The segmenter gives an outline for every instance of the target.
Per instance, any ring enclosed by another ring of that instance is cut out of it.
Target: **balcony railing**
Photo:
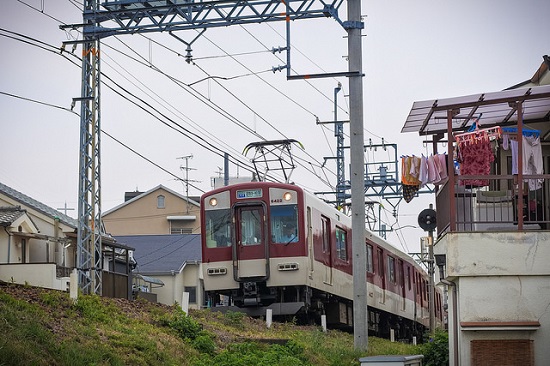
[[[523,175],[524,185],[520,187],[517,181],[517,176],[512,175],[488,176],[454,176],[456,184],[452,191],[449,183],[442,186],[437,193],[436,198],[437,220],[437,228],[439,235],[448,232],[499,231],[545,230],[550,228],[550,175]],[[475,187],[470,184],[483,179],[488,185],[481,187]]]

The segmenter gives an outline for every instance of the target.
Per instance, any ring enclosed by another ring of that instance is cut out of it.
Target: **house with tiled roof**
[[[67,291],[70,285],[70,274],[77,266],[77,237],[78,221],[4,184],[0,183],[0,281],[10,282]],[[129,256],[129,248],[116,243],[114,239],[104,234],[102,238],[103,267],[103,296],[127,298],[131,296],[131,284]]]
[[[200,308],[203,301],[203,291],[200,279],[201,247],[200,234],[174,234],[172,235],[134,235],[116,236],[115,239],[119,242],[134,248],[133,257],[136,264],[133,274],[135,287],[138,291],[137,297],[140,291],[150,292],[156,295],[156,301],[169,305],[176,303],[182,304],[182,299],[185,292],[189,300],[189,308]]]

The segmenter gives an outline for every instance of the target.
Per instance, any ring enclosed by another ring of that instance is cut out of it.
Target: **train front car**
[[[224,187],[204,194],[201,198],[202,259],[204,286],[210,306],[235,306],[253,316],[265,315],[266,309],[271,308],[274,315],[287,315],[296,314],[304,310],[306,295],[307,260],[306,235],[304,231],[303,191],[296,186],[284,184],[264,182],[253,182]]]

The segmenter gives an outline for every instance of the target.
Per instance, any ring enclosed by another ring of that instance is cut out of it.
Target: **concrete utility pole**
[[[346,29],[348,33],[348,48],[349,72],[357,75],[349,77],[350,119],[350,141],[352,220],[353,290],[354,344],[356,350],[366,350],[368,346],[368,317],[367,300],[366,255],[365,232],[364,160],[363,105],[362,41],[361,0],[348,0],[348,20]]]
[[[434,246],[433,237],[433,229],[428,232],[429,257],[428,260],[429,284],[429,321],[430,333],[433,337],[435,334],[435,281],[434,276],[435,272],[434,265],[434,257],[433,244]],[[430,203],[430,208],[432,206]]]

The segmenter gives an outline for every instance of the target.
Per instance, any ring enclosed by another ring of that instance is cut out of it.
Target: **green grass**
[[[198,366],[215,365],[228,366],[251,365],[333,365],[338,366],[359,365],[359,358],[368,356],[386,354],[402,355],[421,354],[421,346],[407,345],[370,337],[368,352],[359,352],[353,349],[353,335],[335,330],[324,332],[318,327],[303,327],[290,323],[275,323],[268,330],[263,321],[248,318],[240,313],[218,313],[207,310],[193,311],[188,316],[176,306],[168,307],[142,301],[128,302],[92,296],[81,296],[75,304],[64,292],[24,287],[15,288],[13,284],[1,284],[0,292],[0,365],[185,365]]]

